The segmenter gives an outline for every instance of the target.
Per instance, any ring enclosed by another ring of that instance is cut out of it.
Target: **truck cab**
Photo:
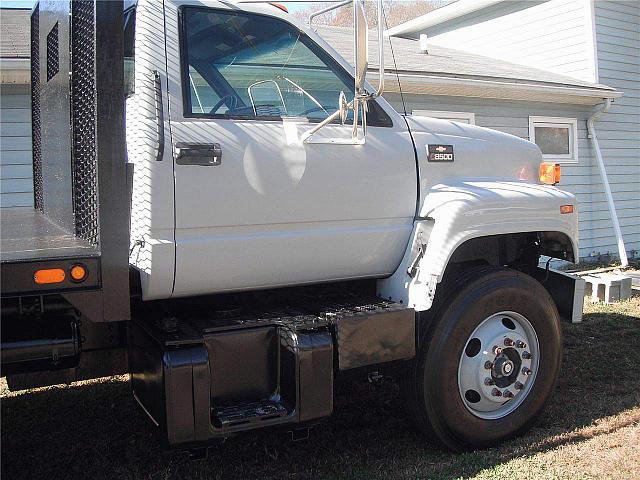
[[[404,401],[415,425],[453,449],[492,445],[526,429],[540,413],[557,379],[561,354],[559,316],[572,317],[579,304],[579,285],[571,278],[537,266],[543,255],[573,261],[577,252],[577,207],[573,196],[555,187],[560,167],[544,163],[537,145],[513,136],[461,123],[398,114],[382,95],[385,76],[382,47],[377,88],[368,83],[367,20],[361,0],[353,2],[355,66],[350,65],[308,25],[297,21],[277,4],[256,0],[221,1],[141,0],[132,5],[87,0],[66,5],[43,1],[33,9],[32,32],[38,55],[33,66],[34,141],[38,146],[36,209],[22,215],[55,226],[73,244],[92,246],[91,257],[51,255],[54,239],[35,230],[30,235],[48,248],[26,255],[29,235],[3,236],[3,278],[3,330],[11,332],[12,343],[3,344],[3,369],[15,386],[26,385],[25,373],[44,371],[39,383],[64,370],[76,377],[129,371],[134,398],[169,446],[192,446],[257,428],[305,428],[332,414],[334,385],[343,378],[393,376],[401,381]],[[58,359],[59,334],[31,333],[45,322],[64,325],[65,362]],[[49,74],[53,52],[68,63],[70,78]],[[383,45],[382,2],[378,2],[378,44]],[[72,118],[69,132],[50,128]],[[106,352],[118,352],[112,364],[103,359]],[[52,281],[40,285],[37,275],[51,275]],[[52,34],[63,47],[52,52]],[[67,173],[56,178],[52,165]],[[73,277],[81,266],[86,277]]]
[[[349,66],[313,32],[292,22],[290,15],[268,4],[231,7],[224,2],[197,3],[168,2],[164,12],[146,8],[144,2],[138,5],[136,28],[135,93],[127,102],[129,158],[145,166],[134,170],[134,202],[150,203],[152,211],[134,211],[132,241],[145,245],[132,251],[132,258],[142,274],[143,297],[154,299],[352,279],[389,276],[399,264],[412,230],[417,200],[417,169],[412,141],[406,121],[381,98],[371,101],[367,115],[367,139],[365,144],[329,143],[328,139],[351,139],[352,125],[336,121],[317,132],[314,143],[301,141],[302,135],[337,110],[340,93],[354,97],[354,79]],[[165,149],[161,158],[154,158],[156,139],[139,133],[156,121],[155,86],[148,76],[156,71],[163,93]],[[168,41],[156,36],[157,25],[164,22]],[[147,274],[157,268],[167,277]],[[149,151],[145,158],[132,152]]]

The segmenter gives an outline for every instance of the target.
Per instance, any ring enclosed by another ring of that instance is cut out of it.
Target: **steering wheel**
[[[228,99],[230,104],[229,109],[230,110],[237,108],[238,103],[238,99],[236,95],[232,94],[227,94],[220,99],[211,109],[208,114],[215,114],[222,106],[227,104]]]

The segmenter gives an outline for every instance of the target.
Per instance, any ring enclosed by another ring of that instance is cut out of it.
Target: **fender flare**
[[[514,181],[460,181],[436,185],[429,190],[415,222],[411,237],[399,267],[390,277],[378,281],[378,295],[402,303],[419,311],[428,310],[432,303],[437,285],[441,280],[451,257],[459,246],[471,239],[495,235],[531,232],[558,232],[567,236],[571,241],[574,257],[578,254],[578,224],[576,202],[574,195],[554,187]],[[560,214],[560,205],[574,204],[574,214]]]

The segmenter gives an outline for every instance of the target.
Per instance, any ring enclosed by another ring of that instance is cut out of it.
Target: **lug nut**
[[[515,342],[510,338],[509,339],[508,337],[504,339],[504,345],[509,347],[514,346]]]
[[[486,361],[484,365],[484,368],[489,370],[493,368],[493,363],[489,361]]]
[[[518,382],[515,382],[514,387],[517,390],[521,390],[525,387],[524,386],[521,382],[516,381]]]
[[[522,368],[522,373],[527,376],[530,376],[532,372],[531,371],[529,368],[525,367]]]
[[[500,355],[502,352],[502,348],[498,347],[499,346],[494,346],[493,349],[493,353],[496,355]]]
[[[528,351],[524,351],[522,354],[522,358],[528,360],[532,358],[532,356]]]
[[[514,397],[514,395],[511,391],[507,390],[505,390],[503,394],[504,397],[509,399]]]
[[[494,382],[490,377],[486,377],[484,381],[484,385],[489,386],[494,384]]]
[[[491,393],[492,393],[492,396],[498,397],[502,396],[502,392],[499,390],[500,389],[494,388]]]
[[[526,348],[526,343],[525,343],[520,340],[518,340],[515,345],[517,346],[515,347],[522,349]]]

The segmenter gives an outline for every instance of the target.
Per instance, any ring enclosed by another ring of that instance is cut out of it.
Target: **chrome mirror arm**
[[[301,138],[303,142],[310,138],[312,135],[325,126],[329,124],[338,118],[340,118],[341,112],[340,108],[332,114],[308,131],[303,134]],[[347,109],[351,109],[355,101],[352,101],[347,104]]]
[[[327,7],[317,11],[310,14],[307,23],[310,28],[315,17],[316,17],[329,12],[333,10],[350,4],[354,0],[346,0],[342,2],[334,5],[330,5]]]

